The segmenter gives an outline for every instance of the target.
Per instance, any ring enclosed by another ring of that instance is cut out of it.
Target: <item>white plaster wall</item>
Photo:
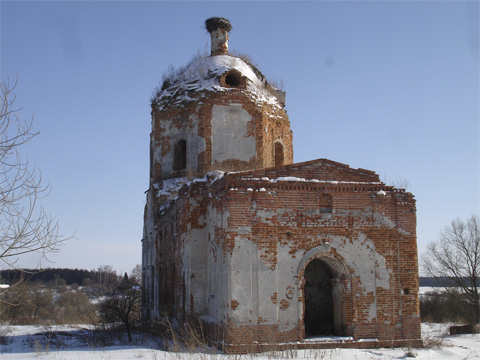
[[[278,306],[280,310],[278,310],[279,318],[279,329],[282,331],[286,331],[298,326],[301,315],[299,312],[299,305],[298,301],[300,289],[300,285],[297,280],[296,273],[296,269],[301,258],[302,251],[297,251],[294,258],[290,252],[290,246],[286,246],[282,247],[277,244],[278,268],[277,272],[278,280]],[[283,300],[288,301],[289,306],[286,310],[281,310],[281,301]],[[292,289],[291,300],[287,293],[288,289]]]
[[[184,267],[183,275],[185,280],[186,288],[186,298],[188,305],[190,302],[190,295],[193,295],[194,301],[194,312],[201,315],[205,321],[219,323],[223,320],[224,311],[228,296],[225,286],[225,278],[224,274],[225,265],[223,261],[223,252],[222,247],[215,244],[215,229],[225,227],[228,222],[228,212],[218,212],[211,206],[209,206],[205,215],[200,218],[199,223],[204,227],[200,228],[192,228],[186,235],[185,245],[182,251]],[[189,205],[193,208],[198,205],[193,198]],[[213,254],[214,251],[216,254],[216,260]]]
[[[207,275],[208,253],[208,238],[206,235],[206,229],[192,229],[190,236],[190,251],[188,254],[189,273],[186,274],[186,280],[190,281],[189,292],[194,298],[194,311],[200,313],[205,313],[207,306],[208,274]],[[187,296],[187,302],[190,303],[190,296]]]
[[[154,275],[151,270],[151,268],[154,264],[153,260],[156,256],[156,252],[154,244],[155,235],[154,232],[153,205],[152,193],[151,195],[150,191],[147,195],[146,216],[146,220],[144,224],[142,251],[142,266],[143,276],[145,279],[145,291],[147,295],[147,306],[150,307],[150,315],[152,319],[158,316],[157,309],[155,306],[156,298],[150,299],[151,289],[155,286],[154,281]]]
[[[227,303],[228,294],[225,285],[225,265],[223,253],[223,239],[216,239],[215,231],[218,229],[226,230],[229,214],[226,210],[218,212],[210,205],[207,210],[207,218],[206,229],[208,241],[208,252],[209,256],[208,269],[210,276],[207,286],[208,290],[207,296],[208,310],[206,315],[210,321],[220,323],[224,318],[224,310]]]
[[[257,274],[253,269],[254,265],[258,264],[256,260],[254,261],[256,250],[255,244],[244,237],[238,236],[235,240],[235,246],[231,258],[231,273],[230,277],[231,295],[231,300],[238,301],[238,306],[231,313],[231,318],[240,323],[246,323],[255,316],[252,313],[255,299],[256,302],[257,288],[257,284],[254,284]]]
[[[260,289],[262,290],[258,301],[261,305],[262,312],[261,316],[266,319],[270,319],[269,323],[278,323],[280,331],[287,331],[292,329],[298,325],[300,317],[298,311],[298,284],[295,275],[300,256],[294,257],[289,253],[291,247],[287,246],[281,246],[277,241],[277,253],[278,265],[272,270],[260,261],[263,266],[259,266],[262,270],[259,279]],[[272,301],[271,298],[274,293],[277,293],[277,300],[275,305]]]
[[[235,310],[230,310],[230,317],[234,322],[243,324],[256,323],[259,317],[265,320],[264,324],[279,324],[281,332],[289,330],[298,325],[299,316],[298,311],[298,285],[295,278],[295,273],[300,257],[294,258],[289,253],[291,247],[277,245],[278,266],[272,269],[260,259],[261,252],[256,243],[249,240],[244,236],[240,235],[235,238],[235,246],[231,256],[231,275],[230,279],[231,299],[239,302]],[[282,300],[289,305],[282,310]],[[277,294],[276,302],[272,301],[272,295]],[[248,234],[249,228],[243,229],[244,235]],[[290,289],[291,293],[287,294]]]
[[[256,154],[256,139],[252,136],[247,136],[247,124],[252,118],[250,114],[239,105],[233,105],[229,106],[221,105],[213,105],[212,110],[212,164],[216,161],[220,163],[225,160],[233,159],[237,159],[241,161],[250,161]]]

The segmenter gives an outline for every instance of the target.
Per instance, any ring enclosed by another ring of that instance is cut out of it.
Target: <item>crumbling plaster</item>
[[[242,161],[249,162],[256,156],[256,139],[254,134],[248,134],[247,124],[252,121],[252,116],[243,108],[241,104],[231,104],[230,106],[220,105],[213,105],[212,110],[212,165],[216,162],[220,163],[226,160],[235,159]]]
[[[248,323],[255,322],[259,319],[266,324],[275,324],[280,321],[282,331],[289,330],[299,325],[300,316],[298,302],[302,290],[299,286],[299,272],[315,257],[326,262],[333,269],[337,269],[337,277],[353,274],[359,277],[359,282],[364,294],[375,292],[378,287],[389,289],[389,274],[384,257],[375,251],[374,243],[361,232],[352,240],[344,236],[321,234],[322,241],[328,240],[324,245],[310,250],[303,256],[305,250],[297,250],[293,256],[291,250],[295,247],[277,245],[277,266],[273,269],[261,259],[261,253],[256,242],[249,240],[248,235],[252,235],[247,226],[239,230],[243,233],[235,238],[235,244],[231,257],[231,269],[232,298],[237,305],[231,312],[231,318],[238,323]],[[376,312],[376,303],[369,309],[371,318]],[[290,289],[294,290],[295,296],[289,295],[290,299],[286,298],[286,292]],[[270,299],[275,293],[278,300],[274,304]],[[338,254],[334,260],[332,253]],[[339,257],[343,261],[338,265]],[[332,266],[332,262],[338,263]]]

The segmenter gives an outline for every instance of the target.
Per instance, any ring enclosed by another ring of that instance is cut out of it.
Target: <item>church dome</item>
[[[262,103],[266,103],[283,108],[285,103],[285,92],[279,90],[270,84],[265,77],[257,68],[238,57],[229,55],[219,55],[215,56],[197,56],[186,66],[164,77],[163,87],[156,92],[153,102],[158,112],[171,106],[177,106],[189,101],[197,100],[201,93],[206,92],[213,92],[239,90],[243,92],[254,100]]]

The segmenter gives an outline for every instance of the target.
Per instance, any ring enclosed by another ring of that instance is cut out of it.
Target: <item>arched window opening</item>
[[[180,170],[184,170],[186,167],[186,159],[187,155],[186,146],[186,141],[184,140],[181,140],[177,141],[174,147],[174,155],[173,170],[177,171]]]
[[[278,141],[276,142],[275,143],[275,147],[274,151],[275,159],[275,167],[282,166],[284,165],[284,147],[282,143]]]
[[[305,284],[304,288],[305,302],[305,312],[304,316],[305,332],[306,336],[330,335],[334,333],[334,305],[333,296],[332,273],[328,265],[318,259],[313,259],[307,266],[305,270]]]
[[[226,85],[234,87],[239,86],[241,83],[239,75],[235,73],[231,72],[226,75],[225,80]]]

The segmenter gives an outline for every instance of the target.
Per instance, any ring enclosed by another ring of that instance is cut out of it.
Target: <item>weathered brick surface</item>
[[[182,106],[168,107],[158,111],[154,105],[152,109],[152,121],[151,150],[159,149],[162,157],[172,156],[173,148],[173,142],[176,137],[185,138],[192,130],[196,130],[190,137],[195,136],[206,143],[204,148],[197,143],[191,142],[190,145],[199,149],[192,149],[197,158],[195,167],[177,171],[162,169],[162,164],[155,156],[151,155],[151,183],[157,183],[165,178],[182,176],[197,177],[213,170],[236,171],[271,167],[275,165],[275,142],[280,141],[284,147],[284,164],[291,164],[293,160],[292,134],[288,117],[282,106],[265,103],[261,107],[249,96],[249,92],[243,89],[226,87],[222,92],[201,91],[193,92],[188,96],[193,100],[186,102]],[[233,159],[217,161],[212,157],[212,106],[233,106],[240,106],[252,117],[247,126],[247,136],[254,138],[256,145],[256,154],[249,161]]]
[[[382,184],[374,173],[359,170],[355,178],[356,170],[338,165],[337,174],[346,173],[344,181],[339,175],[336,183],[322,179],[324,172],[322,166],[335,167],[336,163],[324,160],[296,164],[296,169],[290,173],[280,168],[277,174],[274,169],[228,174],[212,183],[206,182],[185,186],[180,195],[158,219],[158,224],[162,224],[164,244],[157,259],[159,268],[166,270],[161,273],[160,309],[181,321],[187,316],[195,314],[211,321],[212,303],[216,309],[215,331],[221,330],[224,343],[231,344],[231,351],[242,352],[251,341],[278,342],[300,341],[305,337],[304,270],[312,258],[319,258],[331,268],[339,291],[335,298],[338,303],[335,311],[338,324],[334,334],[353,337],[354,340],[372,339],[395,341],[398,346],[407,341],[420,341],[420,325],[418,295],[418,276],[415,222],[415,202],[411,194]],[[208,258],[211,267],[188,265],[184,261],[196,261],[198,254],[192,254],[192,246],[196,249],[214,255]],[[267,288],[261,288],[262,278],[272,275],[282,285],[269,292]],[[291,178],[286,181],[275,181],[281,176],[302,175],[303,179],[320,180],[309,182]],[[237,251],[246,246],[250,246],[241,256],[253,256],[254,261],[246,259],[235,260]],[[203,240],[191,236],[194,229],[201,230],[204,243],[200,248],[193,244]],[[236,273],[247,274],[249,287],[241,291],[234,290],[246,280]],[[208,294],[201,295],[193,283],[197,281],[208,289]],[[294,313],[283,324],[275,313]],[[306,258],[315,249],[325,249]],[[173,222],[175,229],[173,233],[169,230]],[[318,170],[317,176],[310,168]]]

